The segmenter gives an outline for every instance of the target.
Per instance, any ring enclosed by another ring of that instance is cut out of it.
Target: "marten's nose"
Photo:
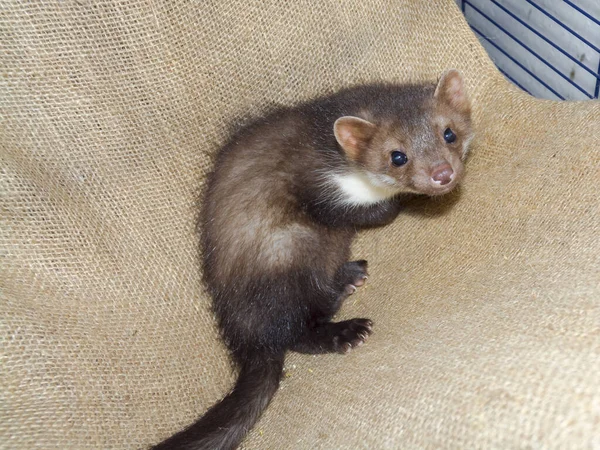
[[[454,174],[452,167],[448,163],[444,163],[437,167],[432,171],[431,177],[434,182],[441,185],[445,185],[451,182]]]

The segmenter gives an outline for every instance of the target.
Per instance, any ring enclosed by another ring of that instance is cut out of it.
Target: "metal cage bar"
[[[542,6],[532,0],[525,0],[525,2],[557,25],[573,39],[578,40],[580,47],[584,45],[596,53],[599,59],[598,68],[592,68],[567,50],[558,41],[547,34],[543,28],[536,26],[530,18],[521,17],[501,0],[486,0],[500,12],[505,15],[500,22],[477,6],[483,2],[474,0],[460,0],[460,6],[468,21],[473,16],[466,13],[473,11],[479,18],[475,22],[488,24],[497,29],[512,42],[516,43],[523,51],[515,52],[512,45],[503,45],[482,29],[470,22],[471,28],[480,38],[488,43],[511,61],[532,79],[525,84],[530,85],[532,80],[542,86],[558,98],[564,100],[568,94],[562,93],[566,86],[570,86],[580,92],[585,98],[598,99],[600,88],[600,48],[594,43],[587,39]],[[554,62],[540,50],[536,50],[527,43],[527,39],[520,38],[519,27],[532,33],[530,41],[537,38],[550,46],[559,53],[554,55]],[[555,59],[561,55],[566,58],[591,77],[583,80],[583,85],[573,80],[573,73],[567,74],[556,65],[562,66],[566,65]],[[562,3],[570,8],[585,21],[588,20],[591,26],[597,27],[600,37],[600,18],[595,17],[588,11],[569,0],[562,0]],[[554,83],[543,79],[543,74],[533,70],[525,65],[524,53],[530,56],[540,63],[555,74]],[[526,92],[531,93],[511,72],[510,68],[499,67],[500,72],[508,79]],[[507,23],[509,19],[516,27],[510,24],[512,31],[503,26],[501,22]]]

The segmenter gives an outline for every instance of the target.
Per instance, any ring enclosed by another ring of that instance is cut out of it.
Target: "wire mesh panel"
[[[556,99],[582,100],[598,98],[600,87],[600,0],[458,0],[468,22],[502,73],[509,79],[524,90],[537,97]]]

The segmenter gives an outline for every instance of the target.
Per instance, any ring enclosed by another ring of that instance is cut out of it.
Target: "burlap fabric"
[[[600,448],[600,243],[598,190],[600,154],[600,104],[538,101],[516,90],[496,70],[451,0],[350,0],[342,2],[229,0],[196,2],[131,0],[102,2],[87,0],[24,2],[4,0],[0,7],[1,296],[0,443],[1,448],[144,448],[189,423],[226,392],[234,377],[200,282],[197,238],[194,231],[196,200],[213,154],[234,119],[257,114],[270,103],[291,103],[358,82],[376,80],[434,80],[445,68],[456,67],[466,76],[478,134],[461,191],[441,201],[415,200],[391,227],[362,234],[355,246],[355,254],[370,261],[370,283],[344,306],[342,317],[365,316],[375,320],[375,333],[366,345],[347,356],[288,356],[286,377],[273,403],[244,444],[246,449],[513,448]]]

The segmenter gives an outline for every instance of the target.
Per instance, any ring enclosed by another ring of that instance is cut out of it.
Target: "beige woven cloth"
[[[243,445],[248,449],[600,448],[600,149],[600,103],[538,102],[509,85],[495,69],[452,0],[357,0],[335,1],[223,0],[219,1],[79,0],[32,2],[4,0],[0,6],[0,214],[1,288],[0,448],[145,448],[190,423],[225,393],[235,379],[200,282],[198,245],[194,230],[196,199],[214,152],[234,119],[257,114],[269,103],[291,103],[358,82],[377,80],[434,80],[444,68],[455,67],[464,73],[473,101],[477,136],[461,192],[444,200],[414,200],[392,226],[360,235],[354,253],[370,261],[370,283],[344,305],[342,317],[365,316],[375,320],[375,332],[366,345],[347,356],[288,356],[286,377],[273,403]]]

